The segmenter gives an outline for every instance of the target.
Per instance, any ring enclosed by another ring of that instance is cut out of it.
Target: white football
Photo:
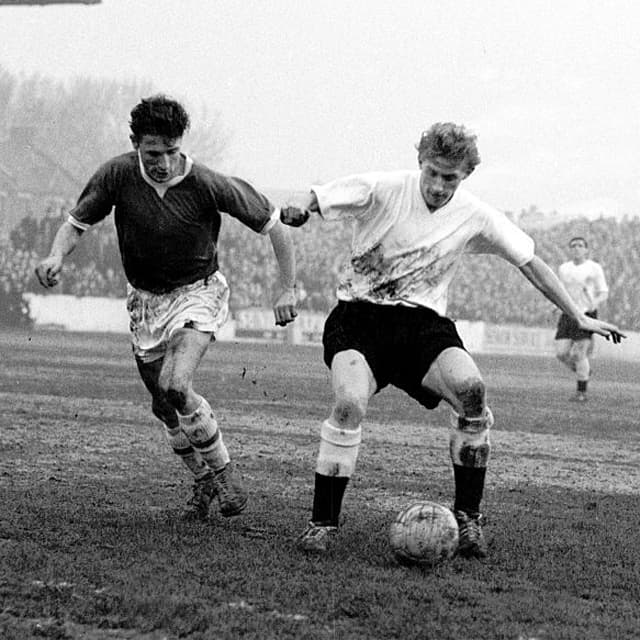
[[[451,558],[457,550],[459,533],[457,521],[452,511],[444,506],[431,502],[426,501],[413,504],[399,513],[390,527],[389,536],[392,552],[398,561],[405,563],[432,565]]]

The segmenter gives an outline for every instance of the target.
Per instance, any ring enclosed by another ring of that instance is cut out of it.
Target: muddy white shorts
[[[133,351],[135,356],[145,362],[151,362],[164,356],[168,343],[175,331],[184,328],[192,328],[198,331],[216,333],[224,324],[228,315],[229,287],[223,274],[217,271],[206,278],[177,288],[170,292],[161,294],[155,294],[127,285],[127,310],[129,314]]]

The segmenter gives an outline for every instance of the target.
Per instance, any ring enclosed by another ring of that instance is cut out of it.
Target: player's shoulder
[[[457,207],[465,209],[471,213],[492,218],[507,218],[506,214],[494,206],[482,199],[463,187],[459,187],[456,191],[453,202]]]
[[[193,160],[192,166],[190,172],[190,177],[197,182],[212,186],[216,186],[221,185],[233,180],[233,177],[212,168],[200,162]]]
[[[573,261],[569,260],[561,263],[558,268],[563,271],[569,269],[574,265]]]
[[[338,179],[340,181],[358,183],[365,183],[373,185],[388,185],[403,184],[408,181],[414,180],[419,178],[419,172],[406,170],[392,170],[390,171],[373,171],[350,174]]]
[[[336,190],[341,191],[346,189],[353,193],[360,193],[364,196],[374,194],[397,192],[414,187],[419,179],[419,173],[408,171],[396,170],[398,171],[373,171],[348,174],[325,182],[312,185],[312,190],[316,192],[330,192]]]
[[[131,151],[112,157],[101,164],[94,173],[94,177],[102,180],[106,180],[107,183],[113,180],[118,180],[123,176],[132,175],[138,164],[138,156],[135,151]]]
[[[400,192],[404,190],[413,190],[419,187],[420,175],[420,171],[402,170],[392,170],[388,171],[379,171],[369,172],[353,176],[353,181],[363,183],[369,185],[373,191],[380,192],[391,192],[395,191]]]
[[[603,270],[602,266],[598,261],[590,259],[586,259],[590,269],[595,272],[602,272]]]
[[[192,163],[190,171],[190,175],[197,178],[201,178],[216,177],[222,175],[220,172],[216,171],[208,166],[196,160],[192,159]]]

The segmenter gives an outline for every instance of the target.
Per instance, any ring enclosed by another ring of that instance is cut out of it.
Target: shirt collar
[[[188,155],[184,154],[185,162],[184,173],[171,179],[171,180],[161,183],[154,180],[147,174],[144,168],[139,151],[137,153],[139,166],[141,174],[144,180],[158,192],[162,197],[168,189],[180,183],[191,171],[193,164],[193,160]]]

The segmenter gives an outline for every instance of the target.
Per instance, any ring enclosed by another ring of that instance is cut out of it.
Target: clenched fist
[[[50,288],[59,283],[59,275],[62,269],[62,258],[58,256],[49,256],[40,262],[37,266],[35,271],[38,279],[41,285],[46,288]]]
[[[280,219],[283,224],[294,227],[299,227],[305,224],[310,217],[310,213],[307,209],[303,209],[295,206],[285,206],[281,208]]]

